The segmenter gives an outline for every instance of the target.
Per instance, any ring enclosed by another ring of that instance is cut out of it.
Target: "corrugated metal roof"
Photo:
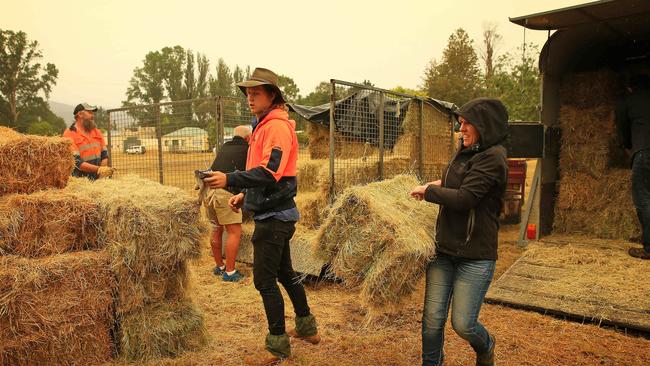
[[[646,0],[601,0],[578,5],[544,12],[513,18],[509,18],[510,21],[529,29],[540,30],[554,30],[570,28],[592,23],[609,23],[614,20],[631,16],[637,16],[645,14],[650,15],[650,1]]]

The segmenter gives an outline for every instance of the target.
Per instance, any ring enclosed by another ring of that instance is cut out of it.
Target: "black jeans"
[[[299,277],[294,271],[292,267],[290,252],[290,241],[295,231],[295,222],[285,222],[272,218],[255,221],[255,228],[252,238],[254,250],[253,276],[255,288],[260,292],[263,302],[267,318],[269,330],[272,335],[281,335],[285,333],[284,301],[277,283],[279,281],[285,289],[292,303],[297,317],[309,316],[310,312],[304,288]]]
[[[637,215],[641,224],[643,245],[646,252],[650,252],[650,150],[641,150],[634,155],[632,167],[632,190],[633,198],[636,209]]]

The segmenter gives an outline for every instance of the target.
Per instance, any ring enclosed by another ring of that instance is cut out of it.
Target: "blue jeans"
[[[632,167],[632,189],[633,199],[636,209],[637,215],[641,224],[642,234],[642,242],[646,252],[650,252],[650,150],[641,150],[634,155]]]
[[[443,350],[444,338],[444,330],[450,303],[452,308],[452,326],[456,333],[468,342],[477,353],[487,353],[492,346],[490,336],[482,324],[478,322],[478,316],[483,300],[493,276],[495,267],[495,260],[475,260],[456,257],[444,254],[438,252],[438,257],[428,264],[426,276],[426,284],[422,328],[422,352],[423,366],[436,365],[442,365],[444,360]]]

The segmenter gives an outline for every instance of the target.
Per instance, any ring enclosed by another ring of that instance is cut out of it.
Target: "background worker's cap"
[[[75,117],[77,113],[84,110],[91,111],[97,111],[98,108],[95,106],[89,105],[88,103],[84,102],[85,103],[78,104],[75,108],[73,114]]]
[[[285,103],[285,100],[280,89],[278,85],[278,76],[273,71],[263,68],[255,68],[249,80],[241,82],[236,84],[245,95],[247,95],[246,88],[264,85],[270,85],[274,88],[282,102]]]

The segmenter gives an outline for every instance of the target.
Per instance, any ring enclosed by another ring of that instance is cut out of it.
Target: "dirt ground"
[[[323,342],[316,346],[297,341],[292,342],[292,357],[283,365],[420,365],[420,335],[423,289],[423,282],[418,292],[404,302],[404,309],[400,314],[376,320],[368,324],[364,312],[358,304],[356,292],[343,289],[338,283],[307,283],[307,293],[312,311],[317,317]],[[480,320],[497,338],[496,355],[498,365],[647,365],[650,358],[650,339],[626,334],[622,331],[568,321],[532,312],[485,304],[481,312]],[[239,269],[250,277],[248,282],[236,284],[222,282],[211,274],[214,263],[208,252],[207,242],[205,256],[193,266],[193,292],[195,300],[204,309],[207,329],[210,336],[208,345],[200,351],[186,354],[176,359],[159,360],[154,364],[177,365],[241,365],[243,357],[254,351],[261,350],[267,330],[261,299],[250,281],[251,268],[243,266]],[[446,331],[445,346],[447,365],[470,365],[475,363],[474,354],[470,346],[457,336],[448,324]],[[516,245],[517,227],[505,227],[501,233],[496,277],[503,273],[524,251]],[[287,321],[288,328],[293,325],[293,311],[285,293]]]

